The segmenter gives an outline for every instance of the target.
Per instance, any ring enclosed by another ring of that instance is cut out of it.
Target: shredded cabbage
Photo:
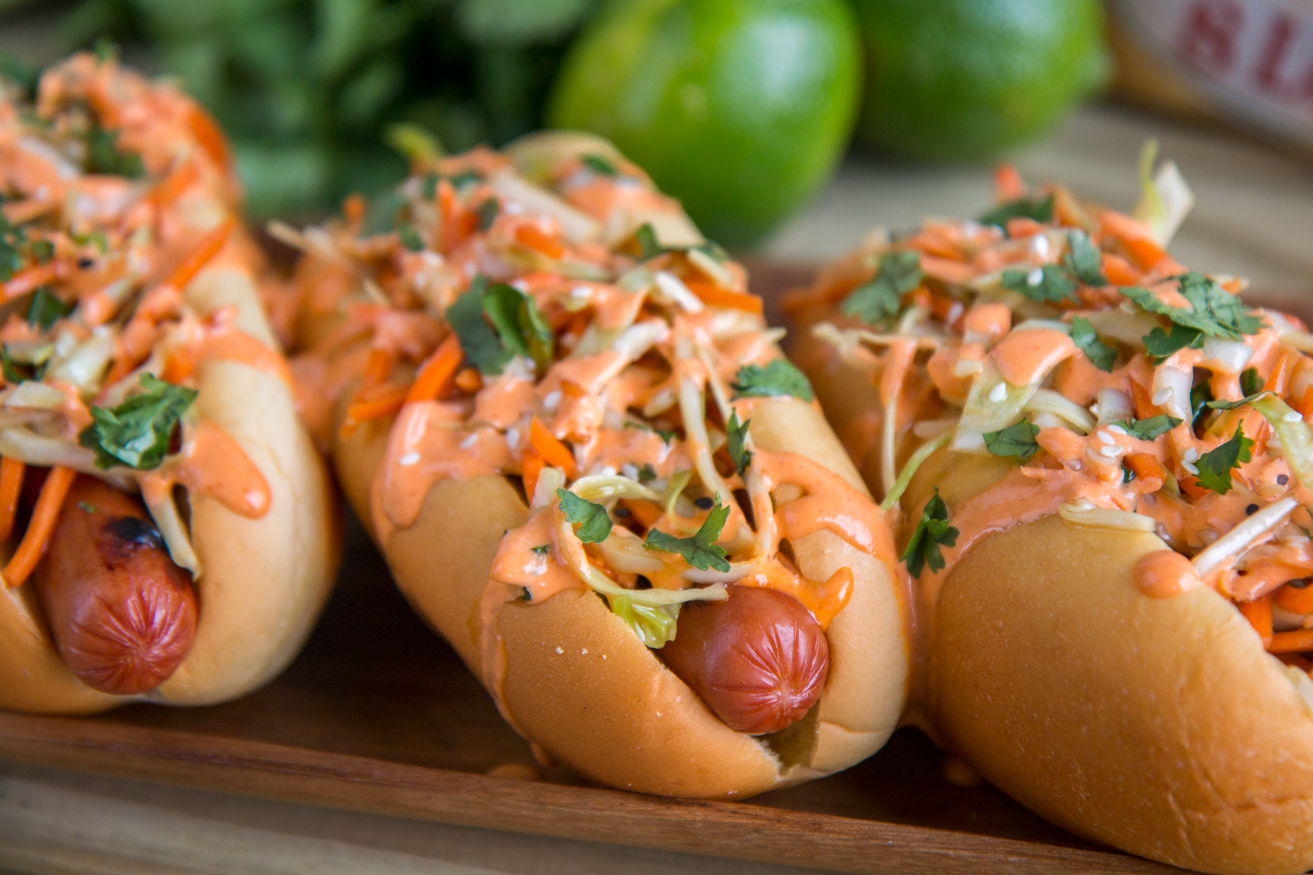
[[[1175,234],[1194,206],[1194,195],[1174,162],[1169,160],[1163,164],[1155,174],[1152,170],[1158,155],[1158,142],[1150,138],[1142,147],[1139,166],[1139,173],[1141,185],[1141,199],[1133,211],[1133,217],[1149,225],[1155,241],[1162,247],[1168,246]]]
[[[1234,528],[1192,559],[1196,570],[1202,578],[1245,551],[1249,544],[1277,528],[1298,505],[1294,497],[1285,497],[1263,508],[1238,524]]]
[[[1039,413],[1048,413],[1076,427],[1076,430],[1084,434],[1093,430],[1096,425],[1095,420],[1086,409],[1068,399],[1056,391],[1041,388],[1036,391],[1023,407],[1024,411]]]
[[[1061,504],[1059,508],[1059,515],[1066,521],[1082,527],[1137,532],[1155,532],[1157,523],[1153,518],[1132,512],[1100,507],[1089,507],[1073,504]]]
[[[654,606],[637,603],[628,595],[613,595],[606,598],[612,612],[622,620],[632,629],[643,644],[652,649],[659,649],[675,638],[679,609],[678,605]]]
[[[886,495],[880,506],[881,512],[887,512],[896,504],[905,491],[916,471],[933,452],[948,444],[953,437],[953,433],[950,429],[924,444],[915,451],[903,468],[892,487]]]
[[[1253,408],[1262,414],[1272,426],[1279,439],[1285,460],[1301,485],[1306,488],[1313,488],[1313,432],[1305,422],[1302,416],[1274,394],[1266,394],[1252,402]]]
[[[962,416],[952,440],[951,448],[964,452],[986,453],[983,434],[1007,427],[1020,418],[1024,406],[1034,394],[1043,378],[1023,386],[1015,386],[1004,380],[993,361],[987,359],[979,375],[971,387]]]

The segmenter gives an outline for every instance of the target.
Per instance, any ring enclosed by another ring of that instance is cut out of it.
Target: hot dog
[[[788,302],[808,328],[794,350],[873,488],[902,513],[901,568],[915,584],[919,655],[912,718],[1014,798],[1076,833],[1161,861],[1218,873],[1292,873],[1313,866],[1313,635],[1306,584],[1313,573],[1313,429],[1313,338],[1296,318],[1242,302],[1243,279],[1191,272],[1163,249],[1191,199],[1173,165],[1151,179],[1135,217],[1082,201],[1059,185],[1030,190],[1010,167],[999,171],[1001,205],[973,221],[930,221],[898,239],[876,237]]]
[[[169,677],[188,654],[194,639],[197,616],[196,600],[188,574],[171,561],[161,535],[138,500],[86,475],[80,475],[68,492],[44,559],[35,569],[32,582],[60,656],[77,677],[93,689],[118,696],[148,693]]]
[[[662,661],[707,703],[711,710],[733,730],[760,736],[786,729],[800,720],[821,695],[829,668],[828,645],[823,630],[811,615],[795,601],[774,591],[731,586],[727,601],[694,603],[683,611],[678,636],[657,651]]]
[[[202,704],[230,699],[265,683],[290,661],[307,634],[331,584],[339,541],[327,471],[296,415],[288,367],[261,305],[262,257],[237,220],[240,192],[223,138],[201,109],[170,86],[150,83],[108,59],[81,53],[45,71],[30,102],[16,83],[0,82],[0,456],[0,639],[0,707],[37,712],[87,713],[142,699],[173,704]]]
[[[779,352],[741,267],[705,241],[681,210],[605,140],[569,133],[529,137],[499,154],[484,149],[417,167],[382,217],[348,203],[343,220],[306,234],[280,227],[276,232],[308,252],[297,273],[304,298],[298,322],[307,353],[295,361],[307,419],[318,422],[346,493],[382,550],[401,590],[483,681],[509,722],[541,750],[600,783],[670,796],[739,797],[844,768],[879,748],[899,718],[907,675],[906,603],[891,576],[892,536],[811,399],[811,388]]]

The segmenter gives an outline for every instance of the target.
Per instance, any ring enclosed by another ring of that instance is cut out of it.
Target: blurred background
[[[20,78],[73,49],[117,44],[130,64],[175,78],[213,112],[232,138],[253,216],[310,219],[332,212],[348,192],[377,193],[405,172],[396,144],[422,129],[451,151],[504,142],[541,126],[585,127],[610,137],[684,204],[709,235],[728,246],[814,262],[847,249],[873,223],[911,224],[923,213],[976,214],[990,203],[989,168],[999,160],[1015,161],[1036,181],[1061,178],[1085,195],[1128,208],[1138,185],[1135,164],[1141,141],[1156,136],[1196,187],[1201,205],[1179,256],[1203,269],[1256,272],[1267,285],[1300,292],[1313,290],[1313,171],[1313,3],[1303,0],[459,0],[0,0],[0,65]]]

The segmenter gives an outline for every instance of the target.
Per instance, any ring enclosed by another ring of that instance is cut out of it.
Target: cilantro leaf
[[[1040,449],[1035,439],[1041,428],[1024,420],[1013,425],[997,431],[984,433],[983,438],[989,452],[995,455],[1018,457],[1025,461]]]
[[[424,241],[414,227],[408,224],[401,224],[397,230],[399,240],[406,249],[413,252],[418,252],[424,250]]]
[[[611,177],[615,177],[619,175],[619,171],[613,163],[607,159],[599,155],[591,154],[587,154],[581,157],[582,164],[591,171],[600,175]]]
[[[576,533],[582,543],[599,543],[608,537],[612,528],[612,523],[604,506],[589,501],[563,488],[558,488],[556,493],[560,501],[561,508],[568,522],[578,526]]]
[[[669,251],[666,247],[662,246],[657,238],[655,230],[650,222],[646,222],[634,232],[633,237],[639,248],[639,260],[644,262],[657,257]]]
[[[1169,332],[1165,332],[1160,328],[1155,328],[1143,338],[1146,351],[1157,364],[1179,351],[1188,347],[1198,348],[1203,342],[1204,333],[1196,329],[1184,327],[1178,324],[1173,324]]]
[[[1010,269],[1003,271],[1000,284],[1005,288],[1017,292],[1034,301],[1055,303],[1067,299],[1075,299],[1075,292],[1078,286],[1065,271],[1055,265],[1046,265],[1032,270]]]
[[[920,254],[913,251],[898,251],[888,253],[881,257],[877,272],[873,278],[850,292],[841,304],[841,310],[844,314],[855,317],[869,324],[876,324],[897,315],[900,308],[902,295],[916,288],[924,277],[920,264]]]
[[[638,469],[637,478],[639,483],[647,483],[657,479],[658,475],[656,469],[649,463],[645,463]]]
[[[140,155],[134,152],[120,150],[118,146],[118,132],[101,127],[98,123],[93,123],[87,132],[85,140],[86,148],[86,170],[93,174],[108,174],[130,178],[138,178],[145,174],[144,167]]]
[[[958,529],[949,525],[946,506],[935,487],[934,493],[928,502],[910,540],[899,560],[906,563],[909,574],[914,578],[919,577],[927,564],[932,572],[941,570],[946,565],[938,545],[953,546],[959,534]]]
[[[174,432],[183,414],[199,394],[194,390],[164,382],[149,374],[143,374],[140,381],[144,391],[129,397],[113,408],[93,406],[89,409],[94,422],[79,434],[79,444],[96,452],[96,465],[103,469],[121,465],[140,470],[153,470],[161,464],[167,452]]]
[[[1264,325],[1262,319],[1251,311],[1246,310],[1235,295],[1229,293],[1213,280],[1196,273],[1187,273],[1177,278],[1180,292],[1194,308],[1190,310],[1163,303],[1148,290],[1140,287],[1124,287],[1117,290],[1124,296],[1130,299],[1147,312],[1167,317],[1173,324],[1208,336],[1234,340],[1257,333]]]
[[[489,197],[480,204],[476,211],[478,230],[485,231],[489,229],[495,220],[500,210],[500,205],[499,200],[495,197]]]
[[[500,375],[504,367],[513,356],[513,352],[502,344],[498,334],[488,323],[484,316],[483,294],[487,284],[486,278],[481,275],[475,277],[468,290],[457,299],[446,311],[445,317],[457,335],[464,354],[483,375]]]
[[[1262,389],[1264,382],[1255,367],[1250,367],[1245,369],[1240,376],[1240,384],[1242,392],[1247,396],[1258,394]]]
[[[748,397],[769,397],[792,396],[808,402],[814,400],[814,393],[810,384],[805,375],[786,359],[775,359],[765,366],[751,364],[741,367],[731,385],[735,392],[735,398]]]
[[[1130,436],[1140,440],[1151,441],[1181,424],[1181,419],[1164,414],[1160,414],[1147,419],[1131,421],[1123,420],[1113,423],[1127,432]]]
[[[1242,426],[1238,425],[1232,438],[1210,451],[1201,455],[1196,463],[1198,471],[1197,479],[1200,485],[1222,495],[1227,494],[1233,486],[1231,474],[1232,469],[1243,463],[1251,461],[1254,441],[1244,436]]]
[[[719,496],[715,496],[715,505],[697,532],[690,538],[678,538],[656,529],[650,529],[643,545],[648,549],[676,553],[682,556],[689,565],[700,570],[714,569],[723,573],[731,571],[731,567],[726,558],[726,551],[714,543],[718,538],[730,512],[729,505],[719,505]]]
[[[1106,372],[1112,371],[1118,355],[1117,350],[1103,343],[1086,318],[1078,316],[1073,319],[1071,337],[1076,345],[1097,368]]]
[[[677,617],[680,609],[678,604],[654,606],[634,603],[632,597],[623,595],[608,595],[607,599],[612,612],[622,619],[635,633],[645,646],[654,649],[659,649],[675,638]]]
[[[727,450],[735,466],[736,471],[742,475],[751,461],[753,453],[745,447],[745,440],[751,420],[739,422],[736,411],[732,411],[727,427]]]
[[[1230,410],[1251,404],[1260,398],[1271,393],[1266,392],[1260,391],[1242,398],[1235,401],[1224,401],[1218,400],[1208,401],[1206,405],[1209,408],[1219,410]]]
[[[496,329],[503,347],[511,351],[532,358],[540,371],[545,371],[552,361],[554,335],[533,298],[507,284],[496,284],[487,289],[482,296],[483,311]]]
[[[73,305],[67,303],[53,294],[47,286],[40,286],[34,292],[29,306],[26,318],[28,323],[43,330],[51,328],[60,319],[70,314],[73,309]]]
[[[992,224],[1005,228],[1008,220],[1014,218],[1029,218],[1039,222],[1048,222],[1052,220],[1054,212],[1054,197],[1050,195],[1042,200],[1035,200],[1023,198],[1004,203],[978,217],[977,221],[982,224]]]
[[[1062,265],[1072,277],[1089,286],[1106,286],[1108,282],[1101,269],[1101,251],[1084,231],[1072,230],[1067,235],[1069,251],[1063,256]]]
[[[366,236],[388,233],[396,228],[398,215],[408,204],[408,197],[399,189],[394,187],[382,192],[371,201],[366,212],[362,233]]]
[[[7,344],[0,343],[0,369],[6,382],[14,385],[30,378],[24,372],[21,365],[12,358],[9,352]]]

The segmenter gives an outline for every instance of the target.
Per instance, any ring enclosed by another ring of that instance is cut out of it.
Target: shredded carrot
[[[1150,270],[1162,261],[1169,257],[1165,251],[1153,241],[1147,238],[1134,238],[1121,241],[1132,261],[1143,269]]]
[[[1117,286],[1127,286],[1139,284],[1143,273],[1133,266],[1127,259],[1112,253],[1104,252],[1102,256],[1102,272],[1111,284]]]
[[[1033,219],[1026,217],[1014,217],[1007,220],[1006,227],[1008,236],[1013,239],[1019,239],[1032,236],[1041,233],[1045,230],[1045,225]]]
[[[1014,201],[1025,196],[1025,187],[1023,179],[1015,166],[1010,164],[999,164],[994,171],[994,183],[996,199],[1001,202]]]
[[[1169,473],[1153,454],[1146,453],[1131,453],[1126,458],[1126,464],[1135,475],[1138,480],[1146,485],[1145,493],[1157,492],[1166,481]]]
[[[566,326],[563,334],[573,336],[576,341],[582,338],[591,322],[591,317],[587,311],[583,311],[574,314]]]
[[[191,357],[182,349],[176,349],[167,358],[161,379],[168,383],[179,384],[193,373],[195,364]],[[107,380],[106,385],[113,385],[118,379],[113,380]],[[115,359],[115,366],[117,367],[123,359]],[[120,378],[126,374],[119,374]]]
[[[226,169],[230,166],[230,150],[226,139],[213,119],[200,107],[192,105],[188,120],[191,131],[199,144],[217,164]]]
[[[763,304],[762,299],[754,295],[730,291],[721,288],[712,283],[696,280],[685,279],[685,284],[704,304],[714,307],[722,307],[742,310],[759,315],[763,313]]]
[[[1302,629],[1290,631],[1274,633],[1267,647],[1268,652],[1276,654],[1298,653],[1313,650],[1313,629]]]
[[[1285,394],[1288,379],[1301,355],[1292,351],[1287,351],[1282,356],[1270,373],[1262,389],[1273,392],[1279,396]]]
[[[42,487],[27,529],[17,549],[1,573],[7,586],[16,587],[23,584],[44,555],[64,501],[76,475],[73,469],[60,466],[53,466]]]
[[[343,199],[342,208],[343,216],[352,227],[359,225],[363,220],[367,211],[367,202],[361,194],[353,192],[349,194]]]
[[[12,531],[17,503],[21,490],[25,466],[21,460],[5,457],[0,459],[0,542],[7,540]]]
[[[391,415],[401,410],[406,400],[407,388],[397,384],[386,384],[361,395],[348,408],[339,433],[342,439],[348,439],[362,423]]]
[[[454,382],[457,388],[466,393],[471,394],[477,393],[482,387],[483,383],[481,375],[477,369],[473,368],[466,368],[459,371],[454,378]]]
[[[3,299],[7,300],[15,298],[33,291],[40,286],[57,279],[57,267],[53,261],[43,265],[33,266],[18,273],[0,286],[3,291]]]
[[[578,399],[586,397],[589,394],[583,386],[573,380],[563,379],[561,385],[561,391],[567,397]]]
[[[552,259],[559,259],[564,253],[564,246],[555,238],[546,234],[534,225],[525,223],[519,226],[514,233],[518,242]]]
[[[439,211],[439,241],[441,253],[448,254],[458,245],[462,238],[460,224],[460,209],[453,186],[445,179],[440,179],[437,189],[437,199]]]
[[[1309,386],[1306,390],[1297,408],[1301,414],[1307,417],[1313,410],[1313,386]]]
[[[1298,588],[1288,585],[1284,585],[1275,592],[1274,598],[1277,605],[1288,611],[1298,614],[1313,614],[1313,586],[1307,586],[1303,588]]]
[[[463,358],[463,353],[457,334],[451,333],[440,345],[424,364],[415,380],[410,387],[405,398],[405,403],[435,400],[450,383]]]
[[[527,499],[531,502],[535,494],[538,480],[545,463],[542,457],[532,450],[527,450],[523,456],[521,465],[523,483]]]
[[[1196,477],[1189,475],[1185,475],[1178,480],[1178,484],[1181,490],[1192,500],[1197,501],[1209,494],[1211,491],[1201,485]]]
[[[1272,598],[1270,594],[1254,601],[1238,603],[1238,607],[1241,613],[1262,637],[1265,647],[1271,644],[1273,637],[1272,614]]]
[[[181,291],[200,271],[203,267],[219,253],[236,223],[235,217],[230,215],[205,235],[192,251],[180,262],[166,278],[164,284]]]
[[[190,160],[184,160],[179,164],[151,191],[149,198],[158,207],[163,208],[172,204],[181,194],[188,187],[197,180],[199,175],[195,163]]]
[[[383,384],[390,374],[395,362],[395,357],[390,351],[379,348],[373,348],[370,353],[357,395],[357,400],[371,390]]]
[[[575,462],[573,454],[564,444],[550,433],[537,417],[533,417],[530,426],[530,442],[533,449],[542,457],[545,462],[566,472],[567,476],[572,476],[575,471]]]

